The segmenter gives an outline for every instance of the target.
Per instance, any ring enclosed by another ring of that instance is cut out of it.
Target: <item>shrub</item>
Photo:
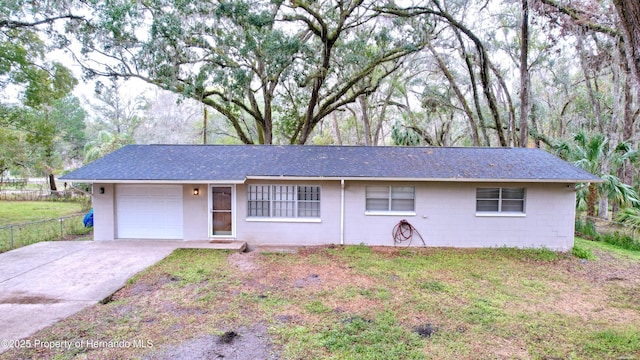
[[[635,240],[630,235],[622,234],[617,231],[613,233],[607,233],[599,235],[599,239],[598,240],[630,250],[635,250],[640,251],[640,243]]]
[[[581,259],[585,259],[590,260],[595,258],[595,257],[590,249],[588,249],[575,245],[572,250],[572,254],[577,257]]]
[[[592,240],[599,240],[599,234],[597,231],[594,223],[590,221],[583,222],[578,219],[575,223],[575,232],[585,238]]]
[[[609,233],[605,233],[601,234],[597,231],[594,223],[590,221],[583,222],[578,219],[575,224],[575,232],[579,235],[587,239],[604,242],[629,250],[640,251],[640,242],[636,240],[631,236],[617,231]],[[574,255],[579,256],[575,254],[575,247],[574,250]]]

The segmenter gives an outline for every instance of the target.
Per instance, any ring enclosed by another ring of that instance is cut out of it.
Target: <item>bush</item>
[[[595,241],[600,241],[604,242],[629,250],[640,251],[640,242],[636,240],[631,236],[617,231],[610,233],[605,233],[601,234],[597,231],[594,223],[590,221],[583,222],[580,220],[576,220],[575,227],[575,232],[579,235],[587,239]],[[574,253],[575,256],[579,256]]]
[[[595,259],[595,257],[590,249],[588,249],[575,245],[574,246],[572,250],[572,253],[575,257],[588,260]]]
[[[575,232],[579,235],[585,238],[592,240],[599,240],[600,235],[597,231],[594,223],[590,221],[583,222],[578,219],[575,224]]]
[[[617,232],[612,233],[608,233],[599,235],[599,241],[601,241],[624,248],[624,249],[640,251],[640,242],[635,241],[631,236]]]

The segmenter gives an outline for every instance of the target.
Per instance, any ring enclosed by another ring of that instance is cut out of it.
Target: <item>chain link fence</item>
[[[0,200],[9,201],[88,201],[91,197],[86,193],[81,192],[75,189],[71,189],[58,191],[52,191],[48,189],[26,190],[22,190],[0,189]]]
[[[0,226],[0,252],[8,251],[20,247],[43,241],[68,240],[76,238],[80,235],[85,235],[90,233],[93,228],[85,228],[83,222],[84,214],[78,214],[58,218],[25,223]]]

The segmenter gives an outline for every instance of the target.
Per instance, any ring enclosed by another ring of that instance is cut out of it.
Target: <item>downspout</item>
[[[345,214],[345,183],[344,179],[341,179],[341,209],[340,214],[341,212],[340,219],[340,245],[344,245],[344,236]]]

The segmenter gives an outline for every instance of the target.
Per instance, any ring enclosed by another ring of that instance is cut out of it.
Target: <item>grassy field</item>
[[[604,252],[609,255],[623,259],[627,259],[640,261],[640,251],[630,251],[614,245],[605,242],[597,241],[593,241],[577,238],[575,244],[580,247],[588,249],[594,252],[600,251]]]
[[[210,250],[180,250],[134,278],[107,303],[94,306],[34,335],[31,341],[102,341],[103,346],[78,346],[67,350],[35,349],[9,350],[3,358],[107,359],[124,358],[215,358],[219,356],[242,358],[323,359],[636,359],[640,356],[640,257],[635,253],[577,239],[577,244],[592,251],[595,259],[586,260],[545,250],[487,249],[443,249],[371,248],[363,246],[304,248],[293,254],[253,252],[239,255]]]
[[[87,235],[92,229],[84,228],[83,219],[85,211],[81,203],[77,202],[47,201],[0,201],[0,252],[8,251],[19,247],[43,241],[64,240],[76,239],[80,235]],[[74,214],[81,214],[67,219],[59,223],[58,218],[65,217]],[[5,226],[9,224],[25,224],[17,226]]]
[[[50,219],[83,212],[82,206],[79,202],[45,201],[0,201],[0,226],[10,224],[22,223],[46,219]]]

